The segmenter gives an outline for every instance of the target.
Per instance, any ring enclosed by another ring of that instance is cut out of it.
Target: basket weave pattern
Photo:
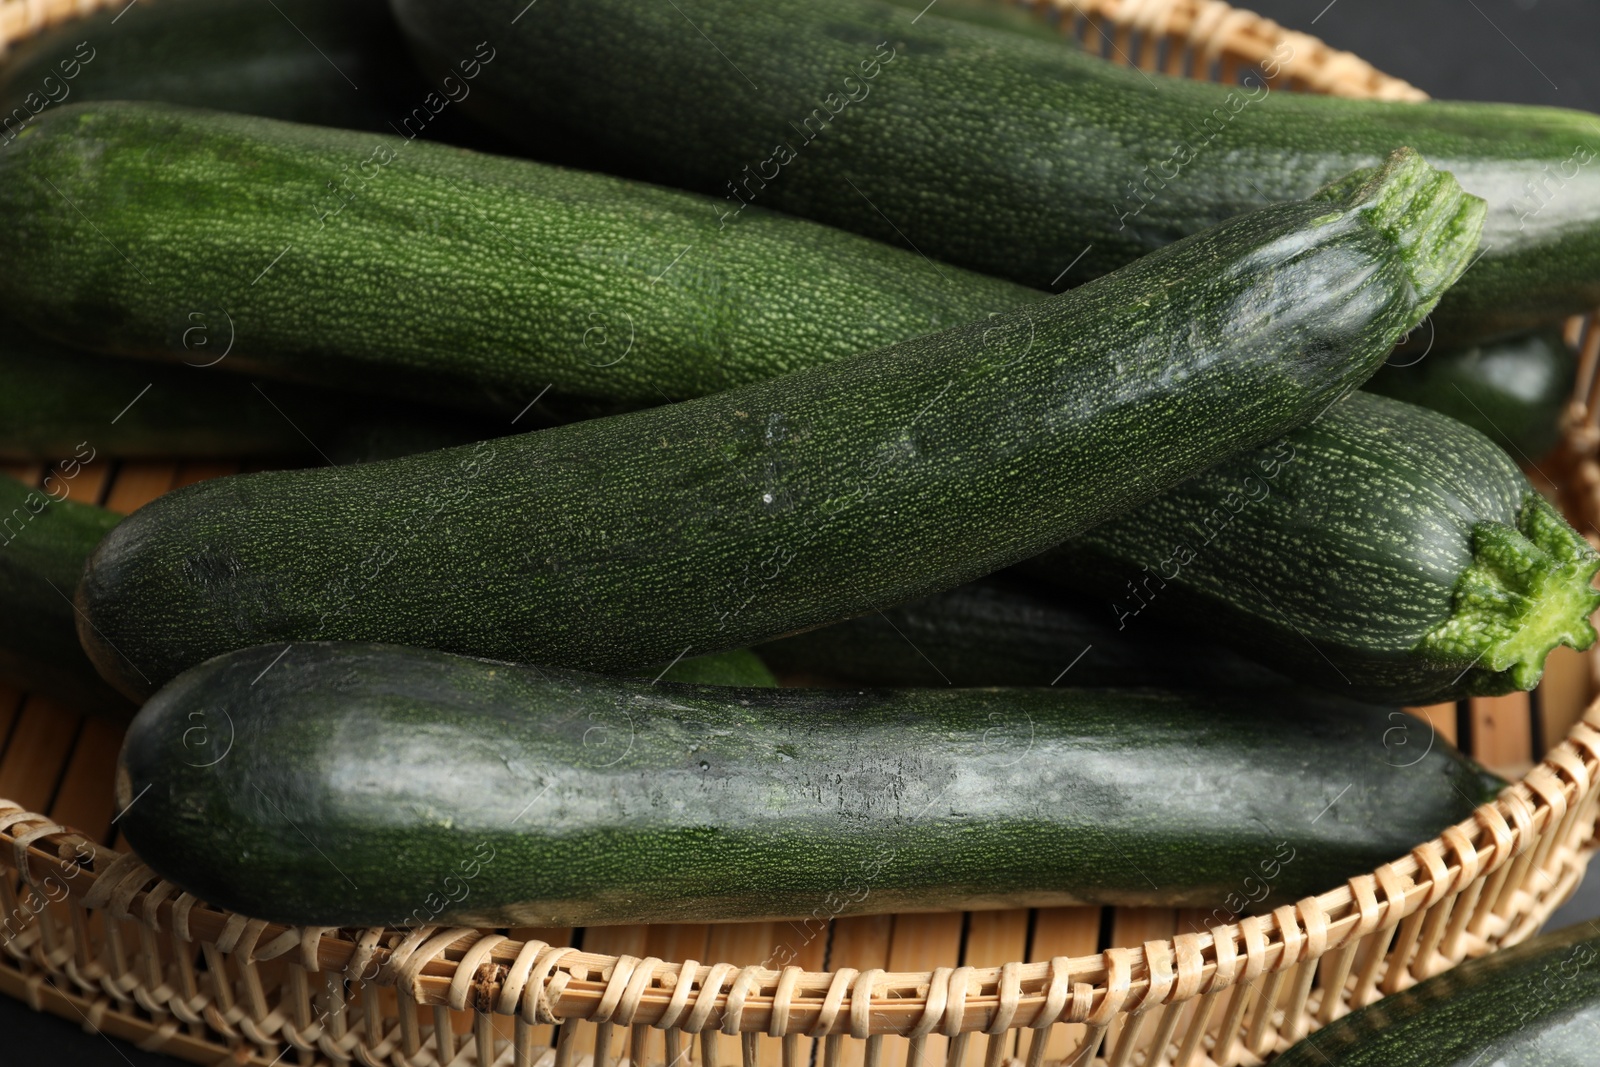
[[[1231,924],[1086,955],[1058,955],[1043,962],[907,970],[749,966],[586,951],[520,934],[461,928],[339,930],[287,928],[212,908],[157,877],[136,858],[3,800],[0,808],[0,991],[113,1035],[204,1063],[329,1065],[611,1067],[621,1057],[641,1067],[712,1067],[734,1054],[747,1066],[877,1067],[890,1059],[914,1067],[1051,1063],[1199,1067],[1254,1064],[1343,1013],[1458,963],[1528,937],[1571,893],[1584,873],[1600,800],[1600,703],[1518,785],[1409,855],[1327,893]],[[1277,87],[1392,99],[1422,99],[1423,93],[1352,56],[1215,0],[1035,0],[1034,9],[1083,46],[1145,69],[1226,81],[1271,56],[1278,59]],[[1583,352],[1562,445],[1541,470],[1580,529],[1593,532],[1600,513],[1595,396],[1600,389],[1600,328],[1590,318],[1571,324],[1570,338]],[[127,0],[0,0],[0,47],[97,8],[121,8]]]

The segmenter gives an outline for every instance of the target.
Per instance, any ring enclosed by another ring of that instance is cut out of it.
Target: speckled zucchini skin
[[[434,922],[492,926],[746,919],[1076,902],[1222,908],[1248,878],[1259,907],[1288,902],[1392,859],[1467,815],[1504,785],[1435,739],[1422,757],[1394,742],[1400,730],[1422,751],[1428,727],[1401,713],[1303,693],[1179,695],[1156,690],[972,689],[829,691],[650,685],[377,645],[324,643],[250,648],[190,670],[145,706],[128,735],[118,773],[123,832],[144,861],[206,901],[263,918],[325,926]]]
[[[1589,588],[1600,558],[1542,499],[1505,452],[1477,431],[1436,412],[1359,390],[1280,442],[1247,451],[1025,565],[1033,577],[1106,597],[1108,615],[1129,631],[1156,619],[1197,628],[1287,674],[1352,696],[1395,703],[1427,703],[1533,687],[1547,652],[1560,642],[1586,648],[1596,637],[1587,620],[1600,598]],[[1504,664],[1484,645],[1467,642],[1444,647],[1429,637],[1453,619],[1477,618],[1488,635],[1501,621],[1492,611],[1521,612],[1528,579],[1559,576],[1557,588],[1578,606],[1523,657]],[[1528,559],[1498,569],[1484,566],[1485,551],[1498,535],[1527,542]]]
[[[1183,629],[1159,625],[1119,630],[1105,601],[1043,588],[1018,575],[993,576],[923,599],[764,644],[755,651],[778,672],[877,686],[1115,686],[1148,685],[1178,688],[1283,686],[1284,677],[1207,639],[1193,626]]]
[[[1280,1067],[1591,1067],[1600,1048],[1600,933],[1587,921],[1469,961],[1341,1018],[1293,1046],[1272,1062]]]
[[[101,679],[78,642],[71,593],[92,550],[120,518],[117,514],[70,498],[83,461],[99,458],[91,449],[68,454],[41,489],[34,489],[10,477],[0,477],[0,682],[57,699],[73,708],[128,717],[134,705]]]
[[[10,48],[0,69],[0,116],[12,117],[0,139],[4,143],[30,116],[53,105],[112,99],[170,102],[345,128],[383,131],[430,88],[406,63],[406,47],[383,0],[274,0],[271,4],[245,0],[144,0],[135,7],[113,6],[71,18]]]
[[[645,405],[715,392],[963,323],[1043,297],[1014,284],[932,264],[913,253],[801,220],[764,212],[725,229],[707,197],[419,141],[151,104],[103,103],[46,110],[0,156],[0,211],[15,222],[0,239],[0,299],[35,331],[97,351],[197,361],[192,342],[205,335],[207,361],[232,342],[224,368],[514,413],[543,392]]]
[[[1384,367],[1364,386],[1367,390],[1443,412],[1493,439],[1524,465],[1535,463],[1558,441],[1563,411],[1574,390],[1578,356],[1557,331],[1540,331],[1454,351],[1428,351],[1426,334],[1402,346]]]
[[[617,672],[754,643],[952,587],[1037,553],[1223,458],[1311,418],[1368,376],[1470,259],[1483,206],[1412,154],[1398,154],[1387,171],[1339,211],[1322,202],[1272,206],[1160,251],[1108,278],[1043,302],[849,359],[691,401],[383,464],[224,478],[171,493],[137,512],[96,552],[79,589],[84,641],[103,672],[126,690],[144,694],[184,669],[224,651],[275,640],[376,639],[553,666]]]
[[[489,36],[517,58],[484,73],[482,104],[496,94],[515,121],[504,129],[534,151],[552,129],[582,134],[612,153],[612,166],[723,198],[729,212],[749,201],[916,248],[937,259],[1047,289],[1101,275],[1161,245],[1273,200],[1298,199],[1353,168],[1376,163],[1398,146],[1411,146],[1490,202],[1481,260],[1445,298],[1435,319],[1441,335],[1475,339],[1525,329],[1600,305],[1600,145],[1595,115],[1557,109],[1481,103],[1355,101],[1268,88],[1255,76],[1244,86],[1220,86],[1122,68],[1058,41],[944,19],[938,6],[925,11],[855,0],[689,0],[543,0],[515,21],[520,0],[391,0],[402,25],[422,50],[450,50]]]

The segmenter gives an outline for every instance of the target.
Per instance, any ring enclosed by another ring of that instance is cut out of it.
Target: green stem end
[[[1486,201],[1464,191],[1451,173],[1436,169],[1412,148],[1399,148],[1379,167],[1361,169],[1324,187],[1311,197],[1366,216],[1369,223],[1396,245],[1411,277],[1417,309],[1407,328],[1418,325],[1443,294],[1471,264],[1479,244],[1487,210]]]
[[[1473,561],[1456,581],[1451,614],[1421,641],[1419,648],[1453,661],[1469,660],[1467,690],[1482,696],[1531,689],[1539,682],[1548,653],[1561,644],[1583,651],[1595,642],[1597,634],[1589,618],[1600,608],[1600,594],[1591,583],[1600,566],[1600,555],[1541,497],[1533,494],[1523,506],[1516,529],[1497,522],[1483,521],[1473,527]]]

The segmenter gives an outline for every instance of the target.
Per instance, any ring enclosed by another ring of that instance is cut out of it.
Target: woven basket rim
[[[1387,100],[1418,101],[1428,99],[1427,94],[1404,80],[1382,72],[1357,54],[1334,48],[1314,35],[1284,27],[1275,21],[1221,0],[1012,0],[1021,6],[1055,13],[1061,17],[1084,17],[1100,28],[1102,22],[1117,31],[1107,41],[1117,59],[1129,66],[1156,68],[1156,41],[1164,36],[1182,41],[1206,62],[1236,57],[1255,64],[1274,58],[1280,71],[1268,82],[1289,84],[1291,88],[1334,94]],[[1146,35],[1137,62],[1129,52],[1129,34],[1134,30]]]
[[[8,847],[25,881],[41,893],[64,886],[66,898],[188,941],[206,941],[246,962],[289,957],[307,968],[396,987],[419,1004],[515,1015],[533,1024],[579,1019],[701,1032],[870,1036],[987,1033],[1073,1021],[1104,1029],[1117,1016],[1220,991],[1265,974],[1278,974],[1402,921],[1487,877],[1505,879],[1543,856],[1590,800],[1600,767],[1600,704],[1597,699],[1557,746],[1500,797],[1395,861],[1319,895],[1206,931],[1049,961],[911,972],[774,969],[589,953],[472,928],[298,928],[257,920],[206,905],[156,875],[133,854],[100,845],[44,817],[0,799],[0,847]],[[1314,38],[1218,0],[1018,0],[1090,24],[1125,62],[1156,69],[1159,39],[1171,41],[1205,62],[1248,64],[1279,56],[1278,82],[1293,88],[1396,100],[1424,100],[1422,91]],[[128,6],[128,0],[0,0],[0,57],[15,42],[94,11]],[[1600,480],[1576,468],[1593,460],[1592,405],[1579,399],[1564,424],[1563,480],[1592,492]],[[1600,329],[1590,329],[1579,382],[1594,380]],[[1526,921],[1497,939],[1510,942],[1528,934]]]

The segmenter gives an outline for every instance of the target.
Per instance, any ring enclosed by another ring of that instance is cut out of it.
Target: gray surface
[[[1600,4],[1592,0],[1333,0],[1258,0],[1250,7],[1290,27],[1315,33],[1336,46],[1357,52],[1388,72],[1403,77],[1437,97],[1510,100],[1600,111]],[[171,1067],[173,1061],[97,1035],[84,1035],[77,1024],[33,1012],[23,1005],[0,996],[0,1039],[5,1045],[2,1067],[53,1065],[60,1067]],[[1555,927],[1600,916],[1600,879],[1591,879],[1551,922]]]
[[[1315,34],[1335,46],[1356,52],[1384,71],[1402,77],[1436,97],[1523,102],[1600,111],[1600,5],[1590,0],[1333,0],[1262,0],[1244,5],[1287,26]]]

